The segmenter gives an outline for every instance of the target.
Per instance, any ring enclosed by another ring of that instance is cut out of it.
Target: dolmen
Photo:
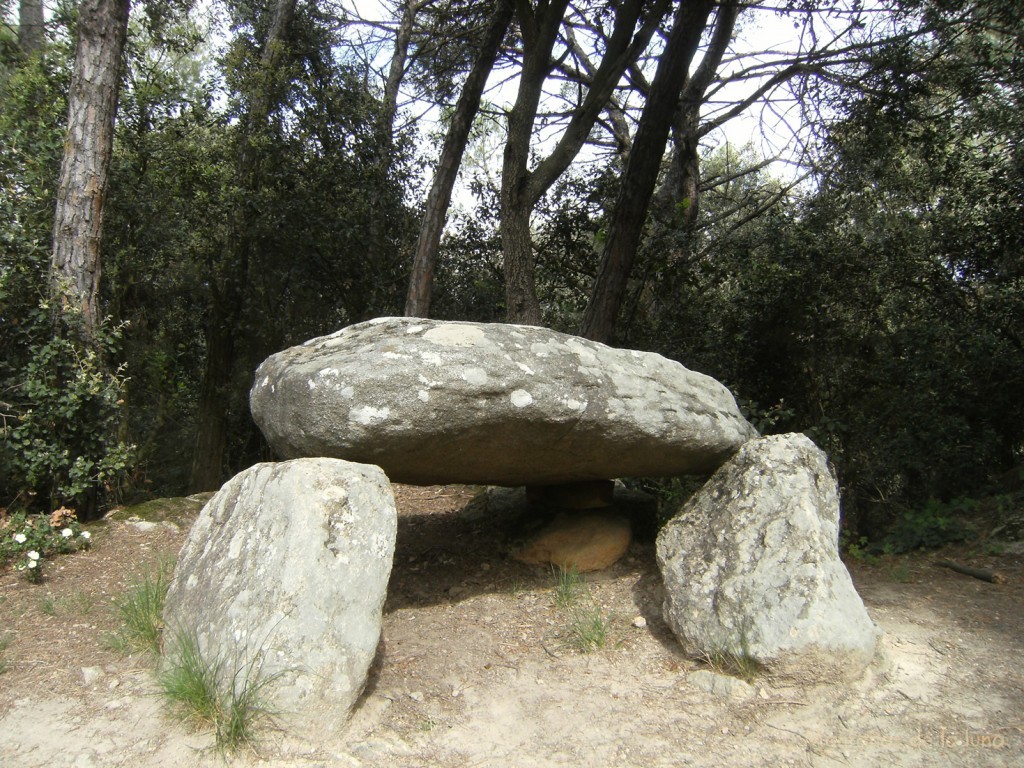
[[[871,658],[879,638],[838,556],[838,491],[824,454],[803,435],[759,437],[723,384],[654,353],[623,350],[538,327],[380,317],[271,355],[258,369],[250,396],[252,415],[281,462],[256,465],[233,478],[207,503],[183,548],[167,598],[165,616],[171,656],[190,641],[207,657],[222,661],[230,685],[232,670],[257,669],[274,681],[274,702],[300,731],[305,723],[342,725],[365,683],[380,635],[381,615],[395,544],[396,516],[390,483],[507,485],[520,503],[561,509],[540,540],[518,552],[525,561],[603,568],[629,546],[628,530],[606,515],[605,504],[620,496],[612,478],[716,474],[657,535],[657,558],[665,584],[664,620],[693,656],[727,653],[749,656],[773,668],[822,677],[855,676]]]

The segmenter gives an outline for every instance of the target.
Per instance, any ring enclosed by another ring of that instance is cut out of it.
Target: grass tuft
[[[609,624],[607,619],[598,607],[593,606],[575,610],[571,619],[570,628],[572,645],[585,654],[603,648],[607,643]]]
[[[213,724],[217,721],[220,705],[218,689],[218,679],[221,667],[220,663],[210,663],[201,655],[197,638],[180,632],[175,638],[174,655],[166,661],[159,675],[159,685],[161,693],[166,701],[190,722],[201,727]]]
[[[574,566],[567,569],[553,567],[552,571],[556,580],[555,587],[555,601],[557,606],[564,609],[574,607],[578,602],[586,584]]]
[[[273,714],[264,704],[263,695],[265,688],[276,680],[282,673],[266,677],[261,674],[262,663],[260,655],[247,663],[235,666],[230,675],[225,675],[226,666],[222,658],[208,659],[201,653],[196,636],[178,631],[174,637],[174,652],[166,661],[159,678],[160,689],[165,701],[188,721],[200,728],[209,728],[214,732],[217,749],[223,752],[233,752],[244,746],[253,746],[256,725]]]
[[[764,667],[749,651],[746,631],[740,634],[739,648],[717,648],[704,652],[699,660],[717,673],[735,677],[749,684],[753,684],[759,674],[764,671]]]
[[[568,635],[570,645],[580,652],[587,653],[603,648],[607,643],[610,624],[607,618],[596,604],[585,581],[574,567],[569,569],[555,569],[555,601],[557,606],[568,613],[569,620]]]
[[[5,632],[0,635],[0,674],[6,673],[10,668],[11,664],[10,660],[6,657],[6,651],[11,642],[11,636]]]
[[[114,602],[121,620],[121,628],[111,640],[111,645],[122,653],[143,652],[157,656],[161,653],[164,624],[162,617],[164,604],[174,564],[172,560],[162,560],[154,570],[146,570],[130,584],[126,593]]]
[[[39,608],[42,613],[48,616],[55,617],[57,613],[57,605],[53,595],[48,595],[39,598],[38,603]]]

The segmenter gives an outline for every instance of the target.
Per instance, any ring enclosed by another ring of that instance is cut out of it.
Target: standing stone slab
[[[173,657],[175,638],[182,633],[193,634],[205,659],[223,661],[227,675],[252,661],[266,680],[278,675],[265,691],[273,707],[302,731],[304,723],[320,731],[341,726],[363,688],[379,641],[382,609],[393,558],[397,517],[390,484],[379,468],[324,458],[256,465],[231,479],[204,507],[179,555],[164,611],[169,655]]]
[[[392,481],[422,484],[544,485],[630,476],[654,476],[705,473],[713,470],[756,432],[740,413],[732,395],[721,383],[656,354],[615,348],[541,328],[514,325],[444,322],[407,318],[382,318],[353,326],[271,356],[259,367],[250,397],[252,415],[278,456],[327,456],[380,465]]]
[[[823,453],[803,434],[763,437],[745,444],[662,530],[657,539],[657,557],[665,584],[664,618],[688,652],[696,656],[722,651],[748,654],[775,672],[815,678],[856,677],[874,657],[879,632],[870,619],[838,554],[839,501],[836,483]]]

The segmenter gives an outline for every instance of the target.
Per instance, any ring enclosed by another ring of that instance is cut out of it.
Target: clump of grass
[[[572,645],[580,651],[585,653],[601,649],[606,645],[608,637],[609,623],[601,610],[594,605],[575,610],[571,619],[570,628]]]
[[[206,658],[200,650],[198,640],[192,633],[176,632],[173,639],[173,653],[166,661],[159,677],[160,690],[166,702],[187,720],[201,728],[209,728],[214,732],[216,747],[223,752],[233,752],[244,746],[252,746],[257,723],[274,714],[264,705],[263,696],[265,688],[279,678],[282,673],[266,676],[261,675],[262,662],[260,653],[248,662],[236,666],[226,675],[227,666],[222,658]]]
[[[699,660],[705,664],[717,673],[735,677],[751,685],[764,669],[763,665],[750,653],[746,633],[741,633],[738,649],[726,647],[717,648],[704,652]]]
[[[567,569],[556,569],[555,600],[557,606],[568,613],[569,617],[568,635],[570,644],[580,652],[587,653],[603,648],[607,643],[609,628],[609,621],[594,601],[586,582],[574,567]]]
[[[175,640],[173,656],[167,660],[159,675],[159,686],[164,699],[194,724],[201,726],[216,722],[219,708],[218,678],[220,674],[220,662],[210,663],[202,656],[197,639],[193,636],[179,633]]]
[[[38,605],[41,612],[46,615],[52,617],[57,615],[57,605],[55,600],[52,595],[48,595],[39,598]]]
[[[560,608],[570,608],[576,605],[580,597],[581,592],[586,584],[574,566],[567,569],[559,568],[553,568],[555,579],[555,603]]]
[[[69,616],[79,616],[84,617],[90,614],[94,606],[94,598],[87,593],[79,591],[72,595],[56,598],[51,593],[40,597],[37,602],[38,609],[47,616],[56,617],[60,615]]]
[[[121,621],[121,628],[111,640],[111,645],[122,653],[143,652],[157,656],[161,653],[164,624],[162,617],[164,604],[174,564],[172,560],[161,560],[155,570],[146,569],[131,583],[123,596],[114,601]]]
[[[11,665],[10,661],[5,654],[11,642],[11,636],[5,632],[0,635],[0,674],[6,673],[9,669]]]
[[[897,582],[902,583],[909,583],[912,579],[909,564],[905,558],[896,565],[890,567],[889,572],[892,579]]]

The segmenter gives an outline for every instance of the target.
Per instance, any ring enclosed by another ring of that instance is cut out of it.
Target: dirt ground
[[[104,641],[117,627],[112,601],[142,569],[176,553],[187,533],[188,519],[178,524],[109,521],[91,526],[94,547],[53,561],[43,584],[31,585],[12,570],[0,574],[0,633],[8,637],[0,668],[0,765],[103,767],[275,766],[436,766],[444,768],[562,766],[1024,766],[1024,554],[978,545],[848,566],[872,617],[884,632],[879,660],[862,679],[845,687],[775,679],[766,671],[748,687],[682,655],[660,616],[661,589],[652,542],[636,541],[625,559],[606,571],[588,575],[589,593],[610,627],[604,648],[583,654],[570,642],[567,611],[556,604],[553,575],[508,558],[507,531],[463,512],[473,491],[457,487],[395,489],[400,511],[397,551],[383,624],[384,644],[361,703],[338,735],[308,744],[267,723],[254,750],[223,757],[214,750],[212,734],[191,731],[165,710],[156,695],[150,660],[118,655]],[[931,565],[938,557],[999,571],[1007,583],[991,584]]]

